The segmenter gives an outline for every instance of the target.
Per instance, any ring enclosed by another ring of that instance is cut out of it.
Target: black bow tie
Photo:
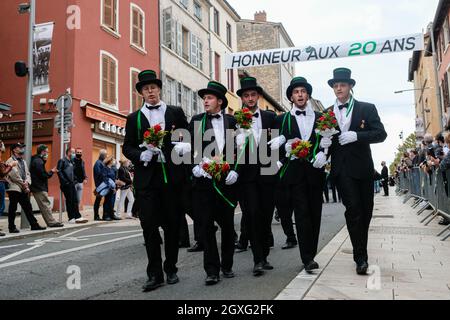
[[[342,110],[344,108],[348,108],[348,103],[341,105],[338,106],[339,110]]]
[[[160,105],[152,106],[146,105],[146,107],[150,110],[156,110],[160,108],[162,106]]]
[[[253,117],[258,118],[259,118],[259,113],[255,113],[254,112]]]
[[[219,119],[222,117],[220,116],[222,115],[218,114],[213,115],[209,114],[206,116],[210,119]]]
[[[297,110],[296,113],[297,116],[299,116],[303,114],[305,117],[306,115],[306,111],[301,111]]]

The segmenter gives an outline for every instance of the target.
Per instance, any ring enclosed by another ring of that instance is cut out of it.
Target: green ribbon
[[[280,173],[280,179],[282,179],[286,172],[291,160],[291,157],[289,156],[287,164],[284,167],[284,164]]]
[[[316,157],[317,150],[319,145],[319,138],[320,134],[318,133],[316,133],[316,141],[313,151],[313,156],[311,160],[311,164],[312,163],[315,161]]]
[[[349,106],[346,113],[346,117],[348,117],[352,110],[354,105],[354,100],[353,95],[352,95],[349,102]]]
[[[230,200],[226,198],[224,194],[220,191],[216,184],[216,182],[217,181],[213,180],[213,185],[217,193],[223,198],[225,202],[231,206],[233,208],[237,207],[233,204]]]

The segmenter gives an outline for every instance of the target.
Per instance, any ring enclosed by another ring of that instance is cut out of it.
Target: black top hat
[[[328,81],[329,86],[332,87],[335,83],[340,82],[348,83],[353,86],[355,85],[356,81],[353,79],[351,79],[351,70],[347,68],[338,68],[333,71],[333,78]]]
[[[286,94],[289,101],[291,101],[291,98],[293,90],[298,87],[304,87],[307,91],[310,97],[312,93],[312,87],[307,81],[304,77],[296,77],[292,79],[290,84],[286,91]]]
[[[141,92],[142,87],[148,84],[155,84],[162,88],[162,82],[157,76],[156,72],[152,70],[144,70],[138,74],[138,81],[136,84],[136,89],[140,94]]]
[[[227,89],[227,88],[220,83],[215,81],[210,81],[205,89],[202,89],[198,91],[198,95],[203,99],[206,94],[212,94],[216,96],[218,98],[223,100],[223,104],[222,104],[221,108],[224,109],[228,106],[228,101],[226,97]]]
[[[18,143],[14,143],[10,146],[11,150],[15,150],[14,149],[19,147],[20,148],[25,148],[26,146],[26,145],[20,142],[16,142]]]
[[[259,86],[258,86],[256,78],[252,77],[245,77],[240,80],[241,88],[236,93],[240,98],[244,92],[248,90],[254,90],[258,92],[259,94],[263,94],[263,89]]]

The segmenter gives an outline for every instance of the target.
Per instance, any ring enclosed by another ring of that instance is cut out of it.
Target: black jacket
[[[118,171],[118,180],[119,180],[125,183],[126,184],[119,189],[124,190],[125,190],[130,188],[133,182],[131,178],[130,172],[129,171],[127,167],[121,166]]]
[[[387,183],[387,181],[389,177],[388,173],[388,169],[387,166],[384,166],[382,169],[381,174],[381,178],[385,180]]]
[[[140,160],[141,153],[147,149],[138,147],[143,141],[143,135],[150,125],[145,115],[141,113],[141,132],[138,132],[138,127],[137,123],[139,110],[127,116],[126,129],[126,134],[123,146],[123,154],[134,164],[135,170],[134,186],[137,190],[145,188],[151,185],[159,185],[163,182],[158,178],[153,180],[155,169],[161,167],[161,163],[157,162],[158,157],[154,156],[151,161],[146,167]],[[178,141],[177,137],[172,140],[172,134],[167,134],[164,139],[164,143],[162,149],[166,160],[165,167],[169,184],[178,184],[183,181],[185,172],[181,166],[177,166],[172,162],[171,153],[173,148],[172,141]],[[185,114],[181,108],[168,105],[165,114],[165,130],[170,131],[178,129],[187,129],[188,125]]]
[[[283,168],[278,172],[279,180],[282,185],[288,185],[297,184],[302,180],[306,181],[309,185],[320,187],[322,187],[325,181],[325,168],[314,168],[310,160],[302,159],[289,160],[286,156],[285,143],[279,148],[279,156],[280,160],[283,164]],[[286,114],[281,114],[275,120],[275,128],[279,130],[279,134],[284,136],[287,141],[296,138],[302,139],[300,131],[295,116],[288,114],[284,125],[283,127],[283,121]],[[319,148],[320,138],[317,139],[315,132],[317,120],[322,114],[315,112],[315,119],[313,128],[309,140],[312,146],[310,150],[310,156],[313,152],[317,142],[316,154],[323,150]],[[288,121],[289,116],[291,119],[291,130],[289,130]],[[281,173],[284,168],[287,168],[282,178]]]
[[[239,184],[243,184],[251,182],[274,183],[277,181],[277,175],[261,175],[261,168],[266,167],[270,167],[270,164],[261,164],[260,153],[260,148],[263,143],[268,153],[266,157],[270,158],[271,154],[271,149],[266,143],[271,140],[269,129],[274,129],[276,114],[268,111],[260,110],[262,129],[268,131],[267,140],[261,138],[260,144],[256,147],[254,143],[254,153],[251,157],[256,159],[256,164],[250,164],[251,147],[249,142],[247,145],[237,168],[237,172],[239,175]],[[242,151],[238,148],[237,153],[238,158]]]
[[[370,144],[383,142],[386,138],[387,134],[381,122],[375,105],[364,102],[355,101],[352,116],[351,124],[349,130],[357,133],[357,141],[343,146],[339,144],[339,134],[333,136],[332,145],[329,150],[331,157],[331,176],[336,178],[346,167],[345,174],[356,179],[373,179],[374,166],[371,153]]]
[[[74,168],[73,162],[67,159],[68,158],[64,158],[59,160],[57,165],[58,173],[58,177],[60,182],[60,186],[63,187],[68,187],[76,184],[77,183],[75,179]]]
[[[87,176],[85,170],[85,164],[83,160],[81,159],[75,158],[73,162],[74,164],[74,172],[77,183],[83,183],[86,178],[87,180]]]
[[[54,175],[52,171],[47,172],[45,168],[45,161],[38,154],[32,157],[30,165],[30,174],[32,182],[30,189],[33,192],[48,192],[48,179]]]

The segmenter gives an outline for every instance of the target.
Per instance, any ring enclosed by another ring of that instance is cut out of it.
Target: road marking
[[[80,236],[77,238],[82,239],[96,237],[102,236],[113,235],[120,234],[133,233],[138,231],[141,232],[140,230],[128,230],[130,231],[125,231],[115,232],[99,234],[89,235]]]
[[[74,248],[63,250],[58,252],[50,253],[42,255],[24,259],[6,263],[0,264],[0,269],[6,268],[8,267],[35,261],[56,256],[62,255],[68,253],[82,250],[87,249],[98,246],[111,243],[129,239],[138,237],[142,237],[141,233],[137,234],[124,237],[108,240],[92,244],[90,244]],[[28,250],[33,248],[29,248]]]
[[[40,247],[44,244],[39,244],[32,247],[16,252],[8,255],[1,258],[0,257],[0,262],[2,262],[24,253],[35,249],[36,248]]]

